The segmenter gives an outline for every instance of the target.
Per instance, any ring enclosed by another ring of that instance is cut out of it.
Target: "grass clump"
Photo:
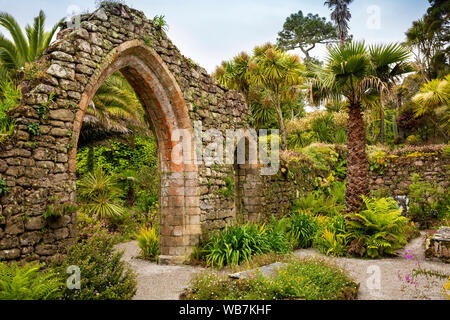
[[[223,230],[213,235],[206,243],[203,250],[207,265],[214,267],[222,268],[225,265],[235,266],[251,259],[252,256],[270,252],[287,253],[293,251],[289,241],[289,237],[286,231],[288,227],[286,218],[278,220],[272,219],[272,223],[260,225],[252,223],[248,223],[244,225],[228,226]]]
[[[157,260],[157,258],[160,252],[159,245],[159,232],[157,228],[153,227],[142,227],[139,232],[136,236],[138,243],[139,247],[141,250],[141,257],[145,259],[153,261]]]

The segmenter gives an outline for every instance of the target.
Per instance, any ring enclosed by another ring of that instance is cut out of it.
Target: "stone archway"
[[[160,223],[161,263],[182,263],[189,253],[189,249],[198,239],[200,235],[200,217],[198,187],[198,167],[193,163],[187,164],[172,157],[180,157],[173,150],[178,141],[173,141],[172,137],[177,134],[176,130],[186,130],[190,134],[193,147],[193,130],[186,105],[178,84],[157,53],[139,40],[132,40],[124,43],[115,48],[107,55],[95,74],[90,79],[83,92],[73,126],[74,146],[69,153],[69,172],[75,180],[75,167],[78,139],[87,107],[98,89],[105,80],[116,71],[120,71],[132,86],[153,124],[158,141],[158,150],[160,181]]]
[[[134,88],[155,128],[159,146],[160,178],[161,236],[162,263],[182,263],[202,236],[236,221],[234,198],[218,191],[226,187],[225,180],[236,175],[234,165],[222,164],[209,167],[202,163],[197,164],[180,162],[180,150],[173,149],[178,142],[178,128],[191,136],[195,122],[202,122],[202,130],[215,129],[226,135],[226,130],[249,129],[250,110],[239,93],[222,87],[202,68],[181,54],[162,31],[141,12],[120,4],[104,4],[93,13],[82,15],[80,25],[75,27],[66,25],[35,66],[39,71],[36,76],[22,81],[23,97],[20,105],[10,113],[17,125],[16,141],[0,149],[0,177],[8,184],[9,193],[0,195],[0,260],[48,260],[58,252],[64,250],[76,237],[76,214],[63,213],[56,221],[46,221],[42,215],[51,205],[71,203],[76,200],[75,179],[75,158],[78,139],[87,105],[103,81],[114,72],[119,70]],[[247,203],[249,214],[260,210],[254,202],[258,199],[259,174],[252,176],[246,170],[246,178],[249,182],[245,197],[255,199]]]

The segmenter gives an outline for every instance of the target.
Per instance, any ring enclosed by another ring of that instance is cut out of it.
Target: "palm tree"
[[[362,111],[363,100],[373,91],[379,91],[387,86],[377,75],[377,68],[381,68],[382,62],[389,60],[392,64],[399,63],[405,58],[401,55],[393,59],[396,46],[380,46],[367,49],[364,42],[353,42],[330,48],[325,69],[320,71],[312,81],[314,85],[320,92],[314,95],[324,99],[339,94],[344,96],[347,101],[349,117],[348,122],[348,147],[347,170],[346,199],[347,211],[357,211],[362,203],[361,196],[368,194],[368,167],[366,151],[366,135]]]
[[[380,87],[379,94],[379,100],[376,104],[380,118],[380,129],[381,143],[384,144],[385,136],[385,121],[384,117],[385,103],[386,98],[391,97],[393,88],[401,75],[414,71],[409,62],[407,62],[410,55],[410,51],[404,47],[398,44],[389,44],[387,45],[375,45],[370,47],[369,50],[370,58],[375,76],[380,79],[383,85]]]
[[[251,57],[245,52],[241,52],[230,62],[222,62],[222,65],[216,69],[215,75],[221,84],[229,88],[237,91],[243,94],[247,101],[249,100],[249,96],[251,88],[250,70],[251,62]]]
[[[253,80],[255,84],[264,88],[272,101],[276,111],[281,135],[281,147],[283,151],[287,149],[287,134],[284,123],[282,108],[282,103],[293,98],[298,95],[298,87],[302,81],[301,75],[304,70],[304,66],[302,65],[298,56],[289,54],[273,46],[265,46],[254,48],[254,57],[257,67],[253,74]]]
[[[0,26],[6,28],[10,35],[13,41],[8,40],[4,35],[0,33],[0,79],[5,79],[9,77],[14,77],[15,71],[21,68],[27,63],[31,63],[40,57],[45,49],[47,48],[58,29],[63,19],[55,25],[49,32],[45,32],[44,27],[46,17],[41,9],[38,16],[34,18],[34,24],[25,26],[25,36],[16,20],[9,14],[5,12],[0,12]]]
[[[107,79],[105,81],[97,91],[92,101],[88,106],[83,122],[79,145],[90,145],[104,141],[114,137],[124,137],[137,133],[150,134],[150,127],[144,109],[131,86],[120,72],[116,72]]]
[[[443,79],[434,79],[422,85],[420,91],[412,99],[415,104],[415,116],[418,117],[426,115],[429,115],[432,122],[439,130],[448,141],[449,136],[448,133],[450,129],[450,74]],[[435,120],[441,118],[443,119],[443,124],[441,125]]]
[[[323,4],[329,7],[328,8],[333,10],[331,14],[331,21],[335,22],[341,45],[343,45],[348,36],[348,32],[349,28],[348,23],[351,17],[351,14],[347,6],[354,0],[328,0]]]

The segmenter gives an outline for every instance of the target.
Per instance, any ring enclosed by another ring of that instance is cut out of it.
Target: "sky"
[[[184,55],[195,61],[211,73],[222,61],[230,59],[243,50],[250,53],[255,46],[268,42],[276,42],[278,32],[281,31],[286,18],[291,14],[302,10],[304,14],[313,13],[329,19],[330,15],[329,9],[323,5],[325,0],[179,0],[125,0],[126,4],[144,12],[149,19],[157,15],[164,15],[169,27],[168,36]],[[429,6],[428,0],[355,0],[350,6],[352,17],[349,25],[351,34],[358,40],[364,40],[368,43],[402,42],[405,38],[405,33],[414,20],[421,18]],[[41,8],[47,15],[46,25],[49,29],[59,20],[69,14],[70,8],[77,7],[83,12],[95,10],[96,0],[60,0],[56,1],[44,0],[0,0],[0,10],[12,14],[23,28],[27,23],[31,23]],[[312,55],[323,60],[326,55],[326,49],[322,46],[312,51]],[[8,36],[4,29],[0,28],[0,32]]]

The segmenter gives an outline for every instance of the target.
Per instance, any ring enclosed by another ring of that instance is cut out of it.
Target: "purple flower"
[[[405,258],[408,259],[413,259],[414,257],[411,252],[411,250],[405,250],[404,255]]]

